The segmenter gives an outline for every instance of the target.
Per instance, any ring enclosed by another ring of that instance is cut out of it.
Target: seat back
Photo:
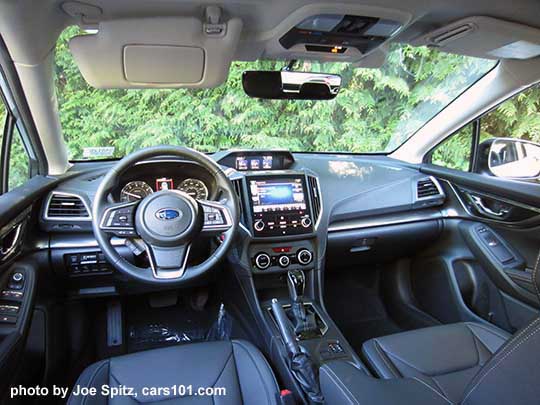
[[[482,368],[469,384],[461,401],[461,405],[481,405],[488,404],[492,405],[503,404],[522,405],[540,403],[540,316],[518,332],[496,352],[493,356]],[[539,251],[532,277],[536,293],[540,303],[540,253]]]

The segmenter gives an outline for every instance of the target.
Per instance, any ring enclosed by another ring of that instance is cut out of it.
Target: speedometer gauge
[[[209,194],[207,186],[201,180],[189,178],[182,181],[177,188],[179,190],[184,192],[189,195],[195,199],[200,200],[206,200]]]
[[[134,201],[141,200],[145,197],[153,193],[153,189],[144,181],[132,181],[127,184],[122,188],[120,197],[122,202],[130,202]]]

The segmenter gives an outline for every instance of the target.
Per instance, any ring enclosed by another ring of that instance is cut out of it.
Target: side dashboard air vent
[[[66,193],[53,192],[49,198],[46,208],[46,219],[61,219],[84,220],[89,220],[90,216],[89,209],[80,196]]]
[[[437,205],[441,205],[444,201],[446,197],[444,191],[439,183],[436,178],[429,176],[431,177],[422,178],[416,181],[416,201],[419,206],[422,207]]]
[[[439,189],[432,178],[428,178],[424,179],[418,181],[417,186],[417,198],[420,199],[440,195],[441,193]]]
[[[320,217],[322,209],[322,204],[319,185],[316,177],[309,175],[308,178],[309,187],[312,200],[312,206],[313,212],[314,222],[317,223]]]

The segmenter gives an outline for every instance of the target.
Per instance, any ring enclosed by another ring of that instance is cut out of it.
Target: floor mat
[[[372,338],[400,332],[402,330],[387,314],[379,293],[379,272],[374,270],[359,272],[352,269],[347,271],[328,271],[325,283],[325,303],[329,313],[355,351],[360,354],[363,342]]]
[[[219,302],[210,302],[202,309],[196,310],[189,304],[189,300],[179,299],[178,304],[165,307],[152,308],[146,300],[139,302],[131,302],[125,307],[127,334],[127,352],[129,353],[166,346],[212,340],[227,340],[233,338],[243,338],[243,333],[233,318]]]

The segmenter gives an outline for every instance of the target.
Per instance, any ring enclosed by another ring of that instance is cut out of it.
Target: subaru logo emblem
[[[155,215],[159,220],[163,220],[166,221],[178,219],[182,215],[181,212],[175,209],[167,208],[166,208],[158,210]]]

